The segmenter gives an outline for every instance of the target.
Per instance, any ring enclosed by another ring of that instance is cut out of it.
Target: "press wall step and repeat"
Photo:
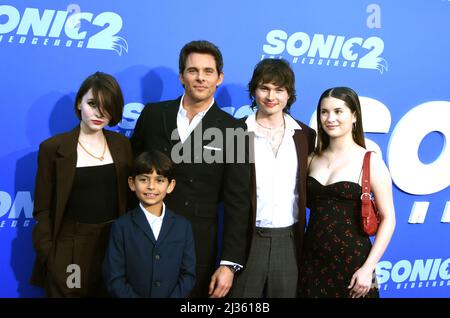
[[[216,99],[222,108],[237,118],[250,114],[247,85],[256,63],[264,58],[284,58],[291,64],[296,76],[297,101],[292,108],[291,115],[315,128],[315,111],[320,94],[331,86],[351,86],[361,97],[364,125],[368,147],[382,155],[392,175],[397,224],[391,243],[378,265],[377,273],[381,297],[448,297],[450,293],[450,101],[449,71],[450,67],[450,0],[354,1],[349,0],[207,1],[46,1],[0,0],[0,297],[41,297],[44,291],[28,284],[35,255],[31,244],[33,197],[39,143],[48,137],[71,129],[78,123],[73,110],[75,94],[84,78],[98,70],[114,75],[124,91],[125,104],[123,120],[113,130],[130,137],[144,103],[176,98],[184,91],[178,79],[178,56],[180,48],[191,40],[207,39],[220,47],[224,57],[224,81],[216,93]]]

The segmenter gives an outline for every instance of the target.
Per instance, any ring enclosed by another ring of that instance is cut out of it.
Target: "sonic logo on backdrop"
[[[378,70],[381,74],[388,69],[388,63],[381,55],[384,49],[384,42],[381,38],[374,36],[365,39],[361,37],[349,37],[334,35],[315,34],[312,36],[304,32],[296,32],[290,35],[286,32],[282,30],[272,30],[267,33],[266,38],[267,43],[263,45],[263,53],[260,59],[282,57],[286,53],[291,57],[289,60],[294,64],[304,64],[335,67],[352,68],[369,69]]]
[[[33,208],[33,202],[30,191],[18,191],[15,197],[11,195],[5,191],[0,191],[0,230],[3,228],[29,227],[33,218],[32,216]]]
[[[386,290],[390,288],[401,289],[405,289],[426,288],[450,286],[450,258],[445,259],[438,258],[434,259],[422,259],[410,260],[404,259],[393,263],[389,261],[382,261],[378,263],[376,271],[377,275],[377,279],[381,290]]]
[[[69,47],[93,49],[108,50],[115,51],[120,57],[124,51],[128,53],[128,43],[124,38],[118,35],[122,28],[123,22],[121,16],[114,12],[103,12],[99,14],[95,14],[90,12],[82,12],[78,6],[71,4],[66,11],[50,9],[26,8],[22,11],[11,5],[0,5],[0,43],[9,44],[61,47]]]

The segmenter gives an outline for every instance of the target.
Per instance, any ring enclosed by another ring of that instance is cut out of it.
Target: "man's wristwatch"
[[[242,269],[241,268],[240,266],[236,264],[237,265],[226,264],[228,265],[223,265],[229,268],[233,274],[235,274]]]

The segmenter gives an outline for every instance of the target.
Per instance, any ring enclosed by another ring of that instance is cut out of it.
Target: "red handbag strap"
[[[361,199],[369,199],[371,198],[370,177],[370,159],[371,151],[367,151],[365,154],[363,162],[362,183],[362,192]],[[366,195],[368,196],[366,198],[365,194]]]

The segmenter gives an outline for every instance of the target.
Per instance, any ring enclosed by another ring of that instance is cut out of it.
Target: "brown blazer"
[[[297,234],[298,252],[297,257],[300,258],[303,244],[303,235],[305,231],[306,219],[306,189],[307,169],[308,155],[314,150],[315,144],[316,132],[304,123],[296,120],[297,123],[301,126],[302,130],[295,130],[293,137],[296,149],[298,160],[297,177],[297,181],[296,185],[299,192],[298,195],[298,213]],[[251,219],[249,223],[248,239],[251,243],[255,229],[257,201],[256,200],[256,177],[255,164],[252,162],[250,187],[251,195]],[[247,258],[251,245],[249,243],[247,251]]]
[[[70,194],[76,169],[77,155],[77,145],[80,129],[78,125],[72,131],[57,135],[46,140],[40,144],[38,156],[38,168],[35,182],[34,205],[33,215],[37,222],[33,230],[32,238],[34,247],[37,254],[30,283],[39,286],[43,286],[46,274],[46,260],[58,235],[64,215],[66,204]],[[128,185],[127,180],[131,167],[133,157],[129,139],[115,132],[104,130],[105,137],[115,165],[117,177],[118,201],[118,217],[127,211],[128,193]]]

